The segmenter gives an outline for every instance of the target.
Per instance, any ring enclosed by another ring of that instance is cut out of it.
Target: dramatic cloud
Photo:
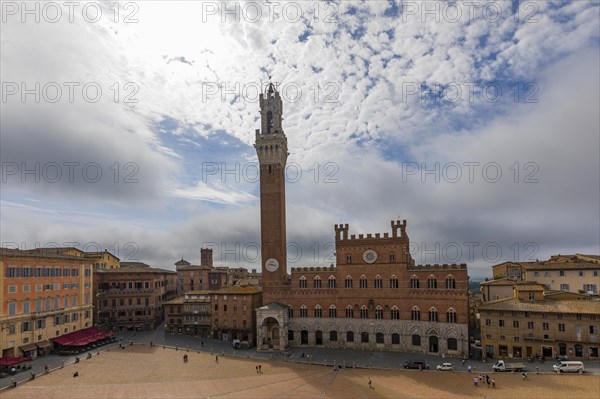
[[[414,2],[372,1],[308,2],[152,2],[121,2],[118,14],[112,5],[92,2],[86,15],[76,7],[71,22],[66,5],[58,22],[40,6],[39,21],[3,3],[1,71],[2,85],[0,155],[2,159],[1,244],[22,247],[71,242],[111,249],[125,260],[137,259],[168,268],[181,256],[196,263],[201,245],[215,248],[216,263],[260,268],[256,247],[261,240],[254,132],[259,126],[258,94],[271,75],[284,98],[284,127],[289,143],[287,206],[290,266],[330,264],[334,223],[350,223],[351,234],[389,231],[390,219],[408,219],[413,255],[418,263],[468,262],[471,276],[486,276],[495,262],[547,257],[556,253],[600,253],[599,172],[599,5],[594,2],[481,2]]]

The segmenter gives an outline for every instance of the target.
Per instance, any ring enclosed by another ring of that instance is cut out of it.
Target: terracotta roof
[[[516,290],[521,290],[525,291],[530,290],[542,291],[544,290],[544,286],[542,284],[534,283],[533,282],[531,283],[523,284],[519,284],[515,286],[518,289]]]
[[[207,294],[241,294],[239,295],[246,294],[253,294],[262,292],[262,288],[256,287],[247,287],[234,286],[230,287],[227,287],[216,290],[207,290],[189,291],[184,294],[194,294],[198,295]]]
[[[176,304],[183,304],[184,302],[184,298],[182,297],[178,297],[164,303],[163,305]]]
[[[30,250],[24,250],[5,248],[0,248],[0,257],[16,257],[27,258],[36,259],[34,258],[43,259],[52,259],[77,260],[75,261],[91,264],[91,260],[85,258],[80,256],[68,255],[56,250],[55,248],[51,249],[42,249],[42,248]]]
[[[507,278],[501,278],[503,279],[498,279],[485,281],[480,283],[480,285],[487,285],[485,286],[492,285],[500,285],[517,286],[534,285],[538,284],[534,281],[519,281],[511,280]]]
[[[188,264],[190,265],[183,266],[179,266],[178,269],[179,271],[186,270],[208,270],[212,269],[208,266],[194,265]]]
[[[600,265],[596,263],[586,262],[541,262],[537,263],[529,263],[524,265],[525,270],[568,270],[591,269],[600,269]]]
[[[515,298],[508,298],[484,303],[479,306],[479,310],[493,310],[516,311],[521,311],[571,314],[575,313],[584,314],[593,314],[600,315],[600,301],[596,300],[551,300],[530,302],[524,301],[520,301]]]
[[[95,271],[95,273],[101,273],[105,274],[112,273],[161,273],[176,274],[176,271],[158,268],[152,267],[146,264],[141,264],[141,262],[121,262],[121,267],[113,269],[100,269]]]

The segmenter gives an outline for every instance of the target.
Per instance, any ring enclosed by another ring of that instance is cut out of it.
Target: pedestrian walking
[[[522,372],[522,376],[523,380],[527,380],[528,378],[527,374],[526,372]]]
[[[259,374],[259,368],[257,364],[256,369],[256,373]]]
[[[262,366],[259,364],[258,368],[259,374],[262,374]]]
[[[368,384],[369,388],[373,389],[372,388],[372,381],[370,377],[368,379]]]
[[[492,388],[496,389],[494,388],[496,388],[496,384],[495,379],[492,378],[491,382],[492,386]]]
[[[466,359],[462,359],[462,365],[464,366],[466,361],[464,360]]]
[[[44,370],[45,368],[45,373],[48,373],[49,369],[49,366],[46,364],[45,363]]]
[[[219,363],[218,356],[219,355],[216,355],[215,360],[216,364],[218,364]]]
[[[471,373],[472,369],[472,367],[470,364],[468,367],[468,373]]]
[[[473,382],[474,386],[478,386],[478,377],[474,377],[473,380]]]

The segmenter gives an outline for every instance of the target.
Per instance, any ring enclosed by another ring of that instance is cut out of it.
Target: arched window
[[[420,311],[418,307],[413,307],[411,311],[411,320],[415,321],[419,321],[420,319]]]
[[[346,334],[346,341],[349,342],[354,342],[354,333],[352,331],[348,331]]]
[[[412,276],[410,280],[410,288],[419,288],[419,281],[418,277],[414,276]]]
[[[334,276],[330,276],[328,279],[328,288],[336,288],[336,278]]]
[[[375,288],[383,288],[383,286],[381,276],[377,275],[375,278],[374,285],[375,283]]]
[[[304,305],[302,305],[300,309],[300,317],[302,318],[306,318],[307,316],[307,307]]]
[[[294,316],[293,308],[290,305],[288,308],[288,316],[289,318],[293,318]]]
[[[360,278],[360,288],[367,288],[368,286],[366,276],[362,275]]]
[[[313,280],[313,287],[316,288],[321,288],[321,278],[318,276],[316,276]]]
[[[368,343],[369,341],[369,333],[365,331],[361,333],[361,342],[364,343]]]
[[[455,338],[448,338],[447,343],[448,350],[452,350],[454,351],[458,350],[457,343],[457,339]]]
[[[454,309],[451,308],[447,310],[446,317],[446,321],[449,323],[456,323],[457,321],[457,317],[456,313]]]
[[[437,279],[432,275],[428,278],[427,283],[427,288],[430,289],[436,289],[437,287]]]
[[[393,275],[390,279],[390,288],[397,288],[399,287],[398,280],[397,276]]]
[[[394,262],[395,260],[395,255],[394,253],[390,253],[389,256],[389,260],[390,262]]]
[[[316,305],[314,309],[314,317],[317,318],[321,318],[322,316],[322,307],[321,309],[320,305]]]
[[[384,342],[384,334],[382,332],[378,332],[377,334],[376,332],[376,343],[379,344],[383,344]]]
[[[332,342],[336,342],[337,340],[337,331],[330,331],[329,338],[330,341]]]
[[[349,304],[346,308],[346,318],[354,318],[354,311],[352,306],[350,305]]]
[[[433,307],[429,309],[428,315],[429,313],[429,321],[432,322],[437,322],[438,320],[438,314],[437,310]]]
[[[332,304],[329,308],[329,317],[332,318],[336,318],[337,316],[337,310],[335,306],[333,305]]]
[[[368,319],[368,310],[366,306],[364,305],[363,305],[360,310],[360,318],[363,319]]]
[[[353,288],[353,282],[352,277],[348,275],[345,279],[345,288]]]
[[[393,306],[391,310],[391,319],[394,320],[399,320],[400,318],[400,312],[398,307],[394,306]]]
[[[307,288],[307,280],[305,276],[301,276],[299,280],[299,288]]]
[[[412,345],[415,346],[420,346],[421,344],[421,339],[420,335],[416,334],[413,334],[412,337]]]
[[[449,275],[446,279],[445,281],[445,285],[446,289],[454,289],[456,288],[456,284],[455,279],[453,276]]]
[[[381,306],[377,306],[375,312],[375,318],[378,319],[383,319],[383,308]]]
[[[392,344],[395,345],[399,345],[400,343],[400,334],[396,333],[393,333],[392,336]]]

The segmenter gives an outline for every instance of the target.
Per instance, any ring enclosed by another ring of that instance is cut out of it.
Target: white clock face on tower
[[[267,271],[272,272],[276,271],[278,268],[279,267],[279,263],[277,259],[273,258],[269,258],[265,263],[265,268],[266,266]]]
[[[363,260],[367,263],[374,263],[377,259],[378,255],[376,251],[369,249],[370,250],[366,250],[363,254]]]

